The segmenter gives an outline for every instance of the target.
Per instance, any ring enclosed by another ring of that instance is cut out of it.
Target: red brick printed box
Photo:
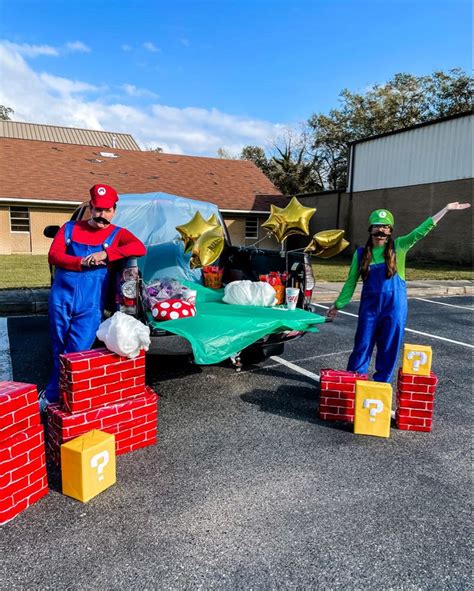
[[[320,376],[320,392],[319,417],[324,420],[332,420],[350,422],[354,422],[355,394],[356,380],[367,380],[367,374],[360,374],[355,372],[327,369],[322,369]]]
[[[42,497],[46,495],[48,491],[46,469],[43,427],[39,424],[20,432],[11,437],[0,442],[0,524],[5,523],[13,518]]]
[[[397,429],[405,430],[430,432],[432,428],[432,423],[434,408],[434,399],[438,378],[433,372],[428,376],[420,376],[412,374],[404,374],[400,368],[398,376],[396,410],[395,417]]]
[[[70,414],[62,410],[59,405],[49,405],[48,410],[48,453],[56,464],[60,462],[60,445],[93,429],[98,429],[115,435],[116,449],[117,455],[156,443],[157,433],[158,410],[157,406],[158,396],[150,387],[146,387],[145,392],[142,396],[116,404],[76,414]]]
[[[103,348],[84,352],[61,355],[61,375],[60,379],[61,397],[65,409],[73,413],[81,412],[120,402],[125,399],[136,397],[142,395],[145,387],[145,356],[143,350],[135,359],[119,356]]]
[[[40,424],[38,397],[37,389],[35,385],[10,381],[0,381],[0,440],[8,438],[19,432],[34,426]]]

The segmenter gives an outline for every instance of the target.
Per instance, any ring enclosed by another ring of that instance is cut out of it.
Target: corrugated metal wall
[[[462,179],[473,178],[473,149],[474,115],[469,115],[379,138],[352,145],[352,151],[355,147],[353,186],[351,191],[355,192],[395,187],[400,187]]]
[[[36,124],[21,122],[0,120],[0,137],[34,140],[101,147],[113,148],[115,136],[115,148],[129,150],[140,150],[139,146],[132,136],[129,134],[74,128]]]

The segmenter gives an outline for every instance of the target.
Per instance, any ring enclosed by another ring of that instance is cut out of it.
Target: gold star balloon
[[[316,211],[316,208],[311,208],[303,206],[294,196],[284,209],[273,205],[271,207],[271,213],[268,219],[261,226],[269,229],[278,241],[282,242],[291,235],[296,234],[309,235],[309,224],[310,220]]]
[[[272,204],[271,206],[271,211],[270,215],[266,221],[260,225],[268,230],[274,235],[277,240],[280,241],[280,233],[284,226],[284,222],[279,214],[283,209]]]
[[[192,255],[190,261],[190,267],[193,269],[205,266],[210,265],[216,261],[222,252],[224,247],[224,237],[223,228],[219,225],[218,225],[202,234],[195,242],[192,248]]]
[[[325,259],[329,259],[343,251],[349,245],[348,241],[344,239],[344,230],[337,229],[333,230],[327,230],[316,233],[306,248],[304,252],[313,254],[315,256]]]
[[[207,221],[207,223],[214,225],[220,225],[220,223],[216,214],[212,214],[206,221]]]
[[[192,219],[185,224],[176,227],[176,230],[179,232],[181,239],[184,243],[184,252],[186,253],[191,252],[195,241],[205,232],[220,226],[214,213],[207,221],[203,218],[200,212],[196,212]]]

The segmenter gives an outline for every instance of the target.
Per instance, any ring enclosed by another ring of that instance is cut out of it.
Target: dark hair
[[[395,251],[393,238],[389,236],[386,243],[384,251],[384,256],[386,268],[386,278],[388,279],[394,276],[397,272],[397,268]],[[370,235],[364,248],[361,259],[360,268],[360,274],[364,282],[368,277],[370,269],[370,265],[372,258],[372,236]]]

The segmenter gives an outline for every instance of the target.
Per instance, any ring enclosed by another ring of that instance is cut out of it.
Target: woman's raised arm
[[[433,221],[437,224],[444,216],[448,211],[459,210],[468,209],[471,205],[468,203],[451,202],[447,204],[444,208],[437,213],[432,216]]]

